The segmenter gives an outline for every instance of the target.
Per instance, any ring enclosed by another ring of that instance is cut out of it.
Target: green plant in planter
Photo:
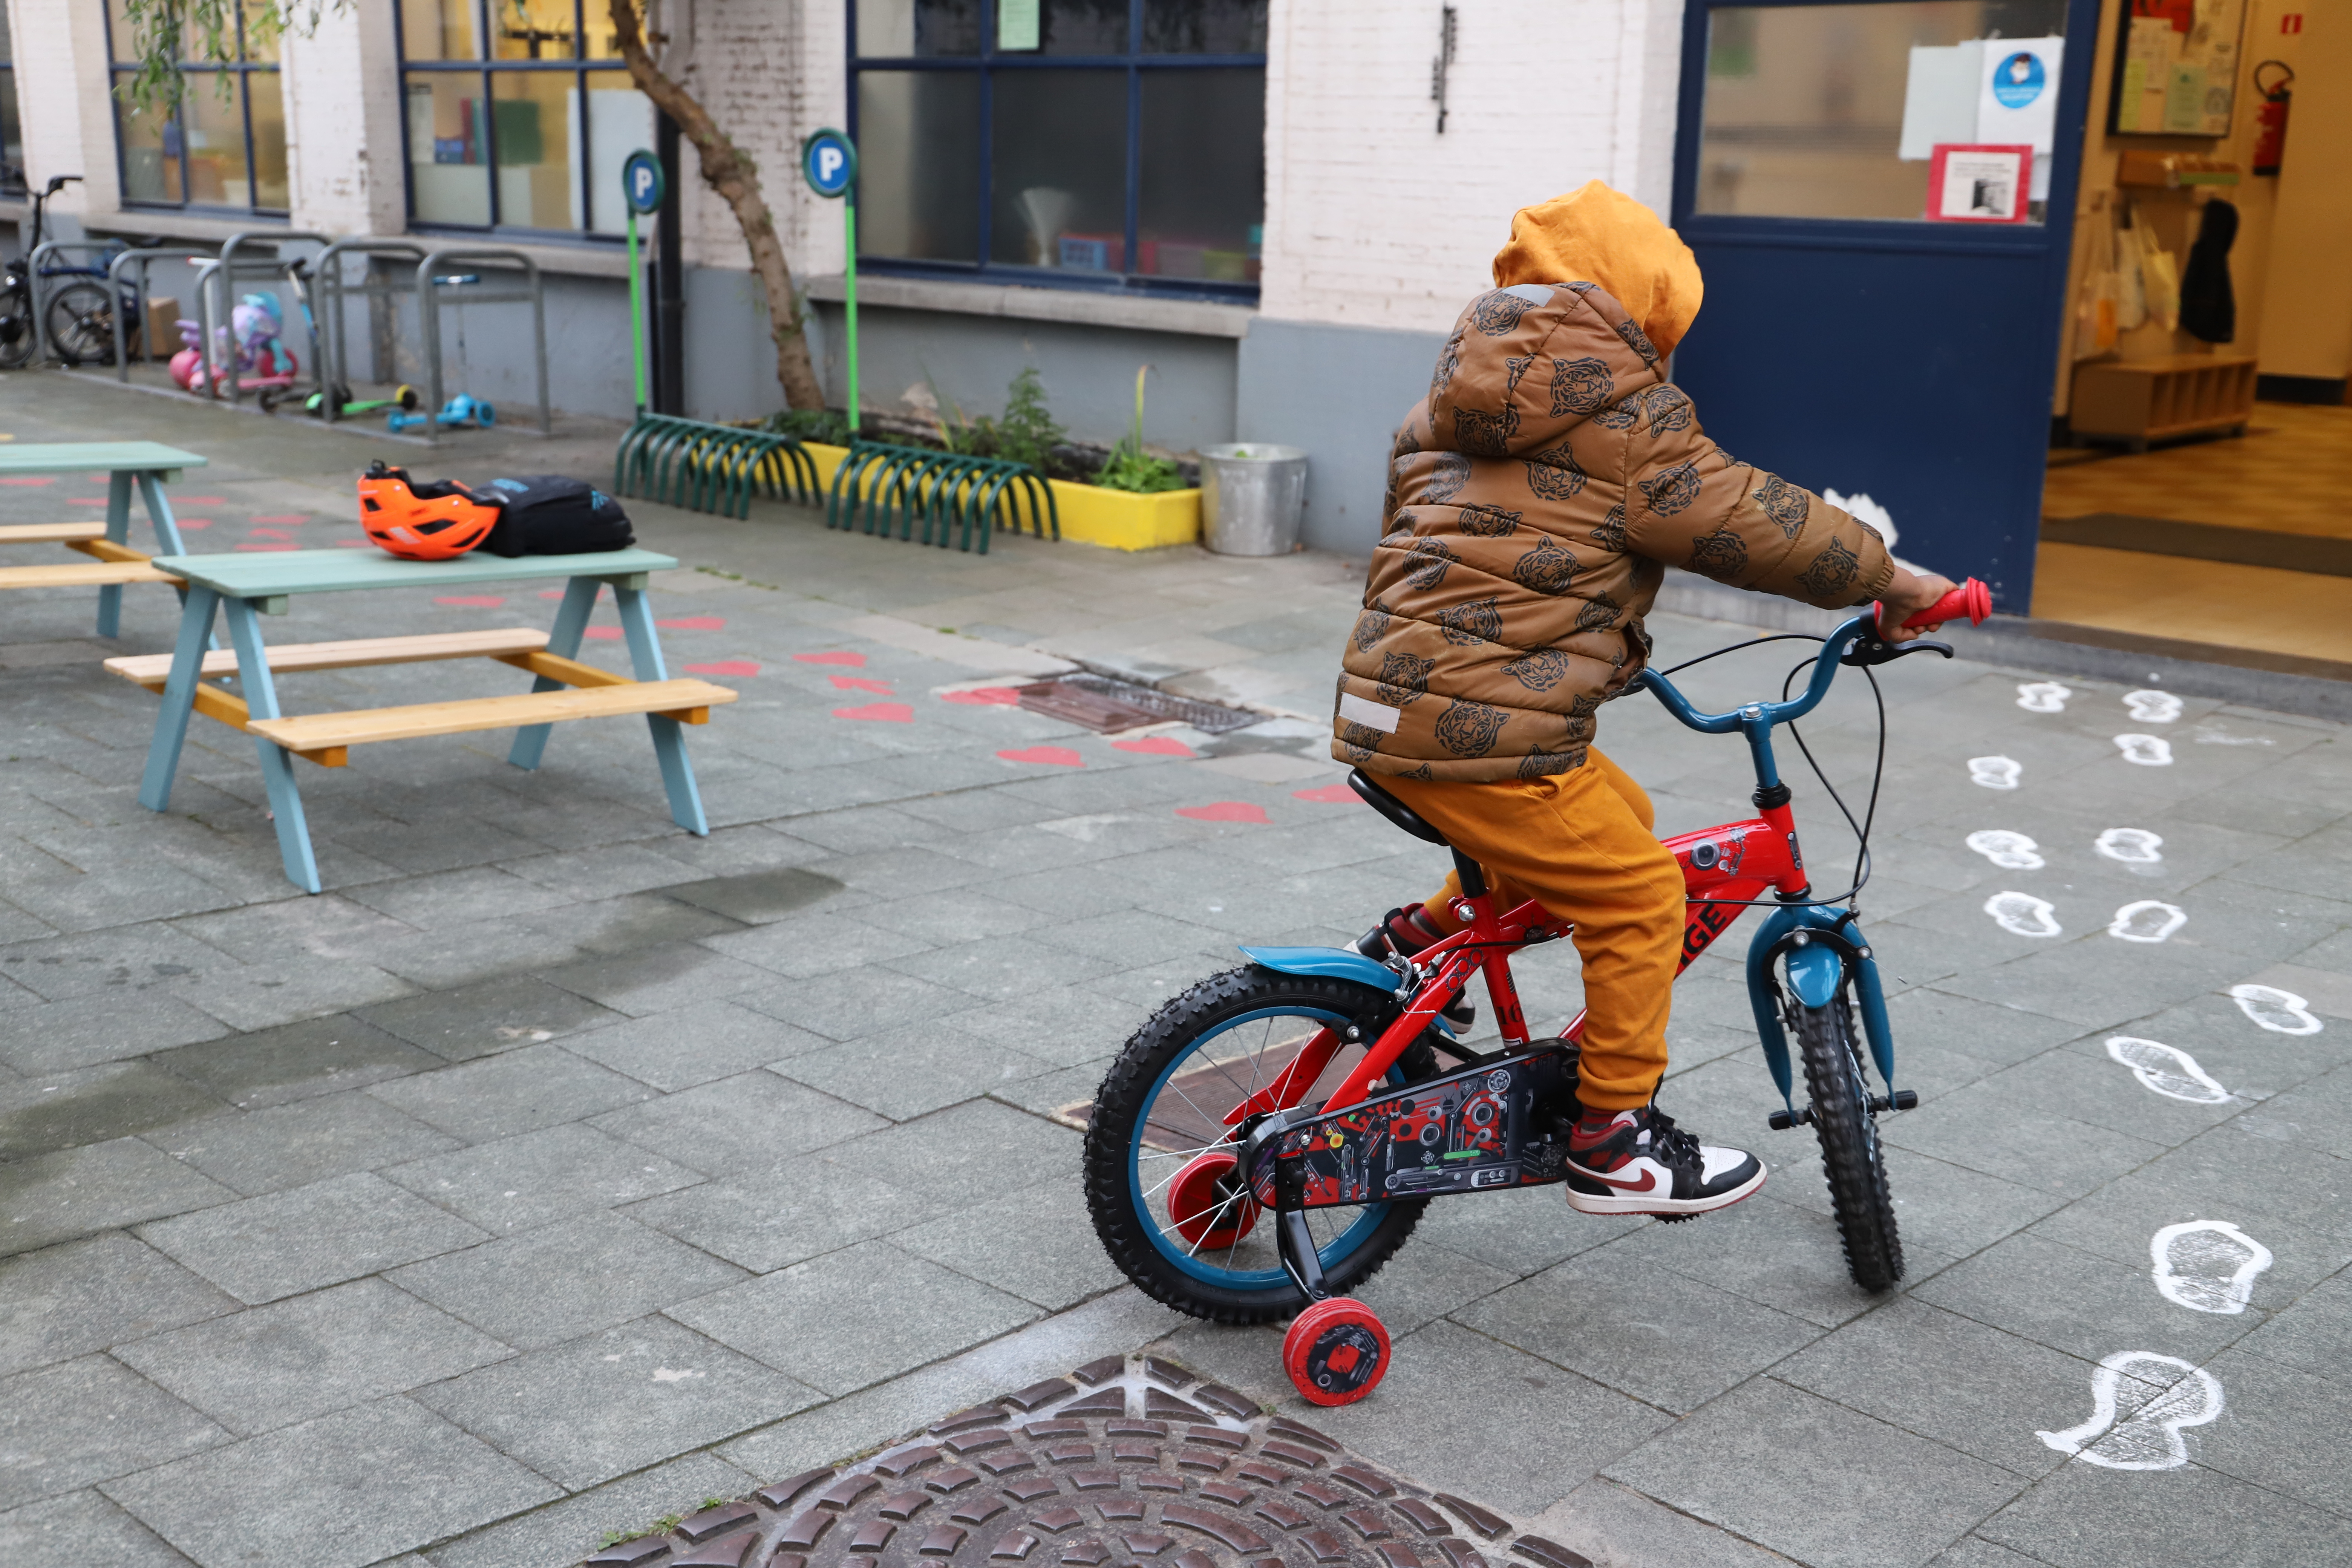
[[[1162,492],[1184,488],[1181,473],[1173,461],[1149,454],[1143,449],[1142,428],[1147,366],[1139,366],[1133,418],[1129,435],[1120,441],[1092,482],[1098,487],[1139,493]]]
[[[782,411],[768,416],[761,426],[768,433],[830,445],[847,446],[852,440],[845,413],[829,409],[795,409]]]
[[[995,450],[993,455],[1045,472],[1051,450],[1066,437],[1064,428],[1053,419],[1048,410],[1040,377],[1034,366],[1024,366],[1011,382],[1003,416],[994,423]]]

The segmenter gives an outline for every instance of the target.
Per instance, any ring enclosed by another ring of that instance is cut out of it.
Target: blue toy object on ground
[[[436,415],[394,412],[388,416],[388,428],[396,434],[411,428],[436,425],[445,427],[470,426],[487,429],[496,425],[494,406],[463,393],[451,398]]]

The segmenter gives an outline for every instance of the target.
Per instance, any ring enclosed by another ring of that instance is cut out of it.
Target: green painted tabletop
[[[106,471],[156,471],[207,467],[208,459],[203,456],[148,441],[116,442],[0,443],[0,475]]]
[[[525,556],[509,559],[478,551],[446,562],[403,561],[373,547],[154,557],[154,565],[233,598],[255,599],[309,593],[387,588],[456,587],[493,582],[582,576],[609,578],[677,568],[676,558],[635,548],[594,553]]]

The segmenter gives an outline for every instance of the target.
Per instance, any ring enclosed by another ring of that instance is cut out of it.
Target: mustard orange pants
[[[1580,1068],[1579,1099],[1589,1110],[1630,1110],[1650,1100],[1666,1067],[1665,1032],[1685,924],[1685,885],[1677,863],[1653,834],[1654,811],[1644,790],[1596,748],[1582,767],[1542,779],[1471,783],[1419,781],[1385,775],[1379,781],[1482,867],[1502,911],[1532,897],[1555,917],[1573,923],[1572,940],[1580,954],[1588,1014]],[[1426,917],[1448,934],[1460,928],[1449,910],[1459,883],[1453,874],[1426,901]]]

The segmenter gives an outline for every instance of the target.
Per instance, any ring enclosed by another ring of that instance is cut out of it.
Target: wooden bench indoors
[[[183,578],[152,565],[148,555],[128,545],[131,496],[136,488],[163,554],[178,554],[185,548],[162,488],[184,468],[206,465],[205,458],[149,441],[7,444],[0,447],[0,476],[15,477],[104,472],[109,476],[108,512],[103,520],[0,525],[0,545],[57,543],[92,558],[85,563],[0,567],[0,590],[94,586],[100,590],[97,635],[110,637],[118,635],[121,589],[125,585],[153,583],[178,585]]]
[[[518,732],[508,760],[526,769],[538,767],[552,723],[638,713],[646,716],[674,821],[697,836],[709,831],[678,726],[708,722],[709,709],[736,700],[735,690],[704,680],[667,677],[645,588],[652,572],[675,568],[675,559],[639,549],[584,555],[503,558],[478,552],[448,562],[409,563],[375,552],[336,550],[163,558],[159,564],[186,580],[186,603],[174,653],[110,658],[104,668],[164,699],[140,795],[142,805],[166,810],[189,719],[198,712],[255,737],[288,876],[309,892],[321,889],[290,758],[345,767],[351,746],[513,727]],[[512,628],[264,647],[257,616],[284,611],[291,595],[425,586],[440,589],[553,577],[569,580],[552,631]],[[486,657],[532,674],[530,692],[294,716],[280,712],[274,681],[278,675]],[[612,588],[630,651],[634,676],[616,675],[575,658],[600,590]],[[226,616],[233,648],[205,652],[216,609]]]

